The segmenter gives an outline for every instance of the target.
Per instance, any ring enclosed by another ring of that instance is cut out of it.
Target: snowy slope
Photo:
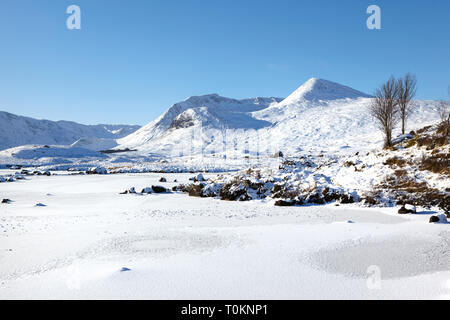
[[[312,78],[301,86],[285,99],[265,98],[237,100],[211,95],[190,98],[174,105],[159,118],[132,134],[120,140],[118,148],[130,148],[149,153],[170,157],[212,154],[241,157],[245,155],[253,156],[272,154],[279,150],[291,155],[306,151],[353,152],[380,147],[383,141],[375,122],[367,110],[372,100],[369,95],[339,84],[322,79]],[[415,111],[409,120],[408,130],[412,130],[433,123],[437,118],[433,109],[435,101],[414,101]]]
[[[101,142],[110,146],[115,146],[114,140],[126,136],[139,129],[139,126],[131,125],[106,125],[102,124],[96,125],[85,125],[67,121],[58,121],[40,120],[16,115],[6,112],[0,112],[0,150],[23,145],[32,144],[41,144],[70,145],[82,138],[94,139],[112,139],[108,143],[104,141]]]
[[[222,97],[216,94],[191,97],[182,102],[174,104],[165,113],[155,120],[151,122],[134,133],[120,140],[121,146],[134,147],[139,146],[143,148],[156,139],[179,130],[196,127],[200,122],[211,127],[221,129],[225,127],[240,128],[246,129],[268,125],[268,123],[253,118],[248,115],[249,113],[263,109],[282,100],[279,98],[259,98],[239,100]]]

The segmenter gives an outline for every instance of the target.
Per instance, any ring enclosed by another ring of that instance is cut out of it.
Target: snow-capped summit
[[[209,94],[207,95],[190,97],[183,101],[173,105],[164,113],[160,117],[138,130],[134,133],[120,140],[121,147],[126,146],[132,148],[141,147],[162,136],[166,136],[175,130],[191,128],[197,125],[214,127],[219,129],[226,128],[241,128],[245,129],[264,126],[266,122],[255,119],[249,116],[249,113],[262,110],[273,104],[279,103],[283,99],[274,97],[266,98],[261,97],[239,100],[220,96],[217,94]]]
[[[330,81],[317,78],[311,78],[303,84],[283,101],[280,103],[286,105],[296,103],[303,101],[325,101],[345,99],[370,98],[370,95],[361,92],[346,86]]]
[[[134,133],[119,140],[117,149],[136,149],[140,152],[146,152],[167,157],[176,157],[180,155],[219,154],[228,154],[236,151],[243,156],[250,155],[272,154],[281,150],[287,154],[295,154],[306,149],[328,150],[334,152],[349,152],[353,149],[361,150],[378,147],[384,141],[368,109],[371,102],[371,96],[346,86],[323,79],[311,78],[285,99],[271,98],[258,98],[239,100],[224,97],[214,94],[192,97],[173,105],[161,116]],[[413,115],[410,120],[410,130],[434,120],[433,102],[416,101]]]

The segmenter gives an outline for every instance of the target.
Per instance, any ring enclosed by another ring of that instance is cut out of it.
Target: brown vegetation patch
[[[436,133],[442,135],[447,136],[450,132],[450,124],[447,123],[447,122],[444,122],[440,123],[437,129]]]
[[[402,168],[407,164],[407,160],[399,157],[394,157],[387,159],[385,162],[385,164],[390,166],[391,167],[397,166],[398,167]]]
[[[408,174],[406,170],[400,169],[396,170],[395,170],[394,174],[396,175],[394,176],[400,177],[404,177],[408,175],[406,174]]]
[[[432,188],[430,188],[426,182],[417,181],[406,176],[397,177],[395,174],[386,179],[383,183],[377,186],[377,190],[389,190],[390,194],[396,199],[398,204],[409,204],[427,207],[439,205],[447,196],[445,192]]]
[[[423,156],[420,163],[420,170],[425,170],[430,171],[434,173],[441,174],[450,175],[450,156],[447,152],[447,154],[441,153],[437,153],[429,156]]]

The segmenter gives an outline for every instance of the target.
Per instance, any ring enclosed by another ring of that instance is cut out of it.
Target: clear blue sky
[[[450,82],[450,0],[377,1],[349,0],[312,1],[290,0],[176,0],[0,0],[0,110],[33,117],[55,120],[65,119],[86,123],[128,123],[145,124],[157,117],[169,106],[189,96],[213,93],[235,98],[262,96],[286,97],[307,79],[314,76],[341,83],[369,93],[392,74],[399,75],[409,71],[415,73],[419,79],[417,97],[421,99],[441,99],[447,97],[447,88]],[[366,8],[372,3],[382,8],[382,30],[373,31],[366,29]],[[80,5],[82,13],[82,29],[71,31],[66,28],[66,8],[72,4]]]

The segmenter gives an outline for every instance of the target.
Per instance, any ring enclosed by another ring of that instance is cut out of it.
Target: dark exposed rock
[[[171,129],[175,129],[188,128],[194,126],[194,121],[191,116],[184,114],[182,114],[173,120],[169,128],[169,130]]]
[[[290,200],[289,201],[283,200],[277,200],[274,205],[277,206],[283,207],[294,206],[295,204],[295,202]]]
[[[435,216],[431,216],[429,222],[430,223],[435,223],[440,222],[440,221],[439,217]]]
[[[325,204],[325,201],[323,197],[320,193],[312,193],[314,194],[310,194],[307,198],[307,202],[313,204]]]
[[[8,204],[12,201],[9,199],[3,199],[2,202],[2,204]]]
[[[352,195],[345,194],[341,194],[339,199],[340,203],[345,204],[351,204],[356,202],[356,201]]]
[[[188,192],[188,187],[186,185],[182,184],[172,187],[172,191],[177,192],[175,191],[182,192],[186,192],[184,193]]]
[[[408,211],[404,206],[402,207],[398,210],[398,214],[408,214]]]
[[[160,186],[153,186],[151,187],[153,191],[153,192],[158,193],[166,193],[167,191],[168,190],[164,187]]]
[[[189,196],[194,197],[204,197],[203,192],[203,188],[205,187],[201,184],[191,184],[187,189],[187,193],[188,191]]]
[[[404,206],[403,206],[398,210],[398,214],[415,214],[416,212],[414,210],[410,209],[408,209]]]
[[[224,185],[220,191],[219,195],[222,200],[233,201],[241,200],[240,201],[250,200],[251,198],[247,193],[247,189],[242,185],[237,186],[231,183],[229,183]],[[235,188],[232,187],[234,186]]]
[[[163,177],[162,176],[159,180],[159,182],[163,183],[167,182],[167,179]]]

